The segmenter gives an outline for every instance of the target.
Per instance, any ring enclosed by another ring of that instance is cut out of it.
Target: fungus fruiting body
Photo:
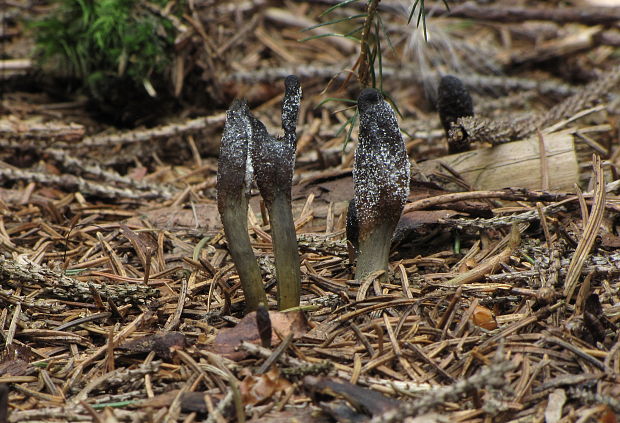
[[[357,218],[357,214],[355,202],[355,198],[350,200],[348,205],[346,223],[346,235],[348,243],[349,253],[349,257],[352,262],[353,258],[357,256],[359,252],[359,223]]]
[[[474,112],[473,101],[467,89],[459,78],[450,75],[446,75],[441,78],[438,89],[437,106],[441,122],[449,141],[449,154],[457,153],[469,150],[469,142],[465,133],[460,137],[451,137],[450,132],[459,118],[473,116]]]
[[[296,129],[302,93],[299,79],[293,75],[289,75],[285,80],[285,91],[282,105],[281,118],[282,126],[284,133],[283,139],[286,144],[295,148],[297,143],[296,133]],[[294,154],[293,152],[292,160],[294,161]]]
[[[269,134],[262,122],[255,118],[252,121],[253,140],[252,157],[256,181],[268,212],[274,251],[278,289],[278,306],[280,310],[298,306],[300,297],[300,263],[296,235],[291,206],[291,191],[296,149],[296,125],[301,97],[301,89],[298,79],[292,75],[285,79],[285,92],[282,108],[282,125],[285,136],[277,138]]]
[[[239,276],[246,303],[246,311],[252,311],[257,309],[260,302],[267,304],[267,298],[264,289],[260,269],[253,252],[248,234],[247,220],[249,191],[253,173],[250,157],[250,150],[253,139],[253,133],[252,116],[245,102],[240,100],[235,100],[227,112],[227,116],[221,143],[217,179],[218,209],[220,213],[229,250]]]
[[[355,278],[361,279],[377,270],[387,270],[392,236],[401,214],[409,192],[410,166],[405,147],[394,112],[376,89],[364,89],[357,100],[360,119],[359,140],[355,155],[353,174],[355,189],[355,209],[358,225],[359,254],[357,260]]]

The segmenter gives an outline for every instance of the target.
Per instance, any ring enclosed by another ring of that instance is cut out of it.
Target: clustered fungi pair
[[[282,112],[283,137],[277,138],[269,135],[264,125],[252,115],[244,101],[235,100],[228,112],[221,144],[217,186],[218,204],[230,253],[237,269],[246,301],[246,311],[255,310],[260,303],[267,303],[259,267],[254,256],[247,231],[247,217],[250,188],[254,175],[268,212],[272,232],[278,287],[278,306],[281,310],[298,306],[300,297],[300,265],[291,207],[291,189],[296,147],[296,125],[301,97],[301,89],[297,77],[290,76],[285,79],[285,91]],[[347,226],[355,229],[356,248],[358,252],[355,279],[362,279],[379,270],[387,274],[391,240],[409,193],[410,164],[394,111],[376,89],[364,89],[358,97],[358,107],[360,120],[359,141],[355,154],[354,172],[355,196],[350,205]]]
[[[255,177],[269,215],[276,263],[276,277],[278,284],[278,307],[282,310],[298,306],[300,294],[300,265],[291,206],[291,190],[296,148],[296,125],[301,99],[301,86],[296,76],[288,76],[285,81],[285,93],[282,108],[282,126],[285,134],[281,138],[270,135],[261,121],[252,115],[245,101],[236,99],[228,110],[221,143],[217,180],[218,206],[230,253],[237,270],[245,297],[247,311],[256,310],[261,302],[267,306],[267,299],[259,266],[253,252],[248,234],[247,217],[251,185]]]

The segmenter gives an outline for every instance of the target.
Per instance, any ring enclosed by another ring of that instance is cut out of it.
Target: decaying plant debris
[[[387,280],[355,279],[345,234],[347,204],[354,194],[352,168],[358,129],[353,127],[351,141],[344,143],[355,109],[336,102],[319,103],[327,97],[355,99],[363,89],[356,81],[359,46],[349,38],[321,37],[299,44],[305,36],[353,30],[347,18],[368,10],[365,2],[354,2],[331,12],[337,26],[301,30],[326,21],[320,15],[337,1],[256,2],[191,2],[191,9],[175,24],[185,41],[176,45],[176,89],[198,77],[208,92],[211,109],[187,109],[154,127],[116,131],[89,115],[81,98],[57,99],[35,84],[26,48],[32,42],[20,19],[48,13],[42,2],[9,2],[0,34],[6,46],[0,76],[3,92],[0,120],[0,343],[0,422],[260,421],[459,422],[614,422],[620,414],[620,258],[618,165],[620,161],[617,8],[591,8],[586,1],[458,3],[447,12],[442,2],[424,2],[438,17],[428,18],[429,42],[407,22],[409,3],[378,1],[379,25],[390,33],[392,47],[383,39],[382,71],[371,73],[400,112],[399,123],[410,159],[440,163],[442,172],[413,164],[409,196],[394,236]],[[296,167],[293,181],[292,208],[301,263],[301,300],[299,310],[278,313],[273,249],[265,208],[255,187],[251,192],[248,232],[267,293],[267,308],[247,314],[238,276],[228,250],[216,203],[217,157],[227,111],[234,98],[244,98],[271,134],[279,135],[283,79],[292,73],[299,76],[305,92],[295,134],[285,128],[285,138],[296,136]],[[433,104],[440,77],[455,74],[472,94],[476,115],[454,125],[467,132],[471,156],[492,145],[528,136],[541,153],[557,134],[571,139],[579,186],[562,192],[553,188],[553,161],[541,154],[536,185],[519,187],[508,177],[496,188],[483,190],[440,159],[448,154],[448,140]]]

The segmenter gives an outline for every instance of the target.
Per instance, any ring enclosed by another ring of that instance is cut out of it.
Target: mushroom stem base
[[[290,200],[284,195],[276,195],[272,204],[267,204],[270,220],[276,271],[276,277],[278,285],[278,306],[279,310],[283,310],[299,306],[300,302],[300,287],[301,283],[300,268],[300,261],[294,223],[292,213]]]
[[[357,260],[355,276],[356,280],[361,280],[373,272],[380,270],[384,270],[387,272],[379,278],[383,280],[387,279],[387,275],[391,242],[395,226],[390,224],[380,224],[364,237],[360,237],[359,248],[359,254]]]
[[[255,311],[261,302],[267,305],[267,299],[262,280],[261,272],[252,249],[248,232],[247,220],[248,204],[247,200],[243,197],[237,200],[229,202],[228,206],[221,214],[229,251],[239,275],[241,286],[244,293],[246,304],[246,312]]]

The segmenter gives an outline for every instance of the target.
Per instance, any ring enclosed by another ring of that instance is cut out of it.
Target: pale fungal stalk
[[[256,181],[268,212],[272,238],[278,288],[278,308],[282,310],[299,306],[301,281],[300,264],[296,235],[292,212],[291,197],[292,182],[295,160],[296,138],[296,125],[301,99],[301,90],[298,78],[290,75],[285,81],[285,92],[282,108],[282,125],[285,136],[277,138],[269,134],[263,124],[257,119],[252,119],[254,135],[252,158],[256,176]]]
[[[362,91],[358,99],[358,107],[360,119],[359,140],[355,155],[353,174],[355,189],[355,208],[358,224],[359,252],[356,268],[355,278],[359,280],[378,270],[383,270],[387,273],[392,236],[400,217],[409,192],[410,166],[404,143],[397,122],[394,111],[377,90],[368,88]]]
[[[253,311],[258,308],[259,303],[267,304],[267,298],[263,286],[261,273],[250,242],[247,223],[248,203],[253,172],[249,158],[251,145],[253,140],[252,116],[245,102],[240,100],[235,100],[227,112],[227,116],[222,138],[218,165],[217,184],[218,209],[220,213],[229,250],[239,276],[246,303],[246,312]]]

